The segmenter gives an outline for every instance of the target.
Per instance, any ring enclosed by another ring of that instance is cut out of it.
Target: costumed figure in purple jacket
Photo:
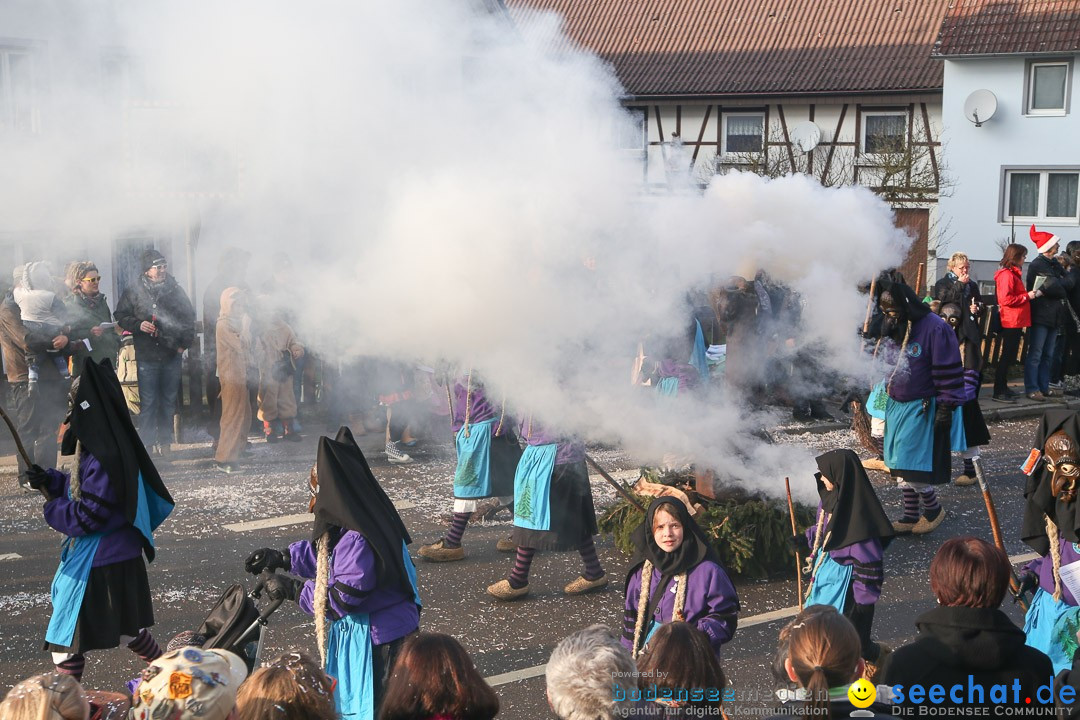
[[[974,461],[980,457],[980,447],[990,444],[991,437],[978,401],[978,394],[982,378],[982,355],[981,348],[982,336],[975,316],[970,307],[965,310],[957,303],[948,302],[941,305],[938,312],[954,331],[957,337],[963,370],[963,403],[961,410],[965,448],[953,447],[953,451],[960,451],[963,462],[963,473],[955,479],[955,484],[961,486],[974,485],[977,481]]]
[[[498,600],[513,600],[528,594],[528,576],[536,549],[563,551],[577,549],[581,555],[584,567],[582,575],[564,587],[564,594],[577,595],[604,588],[608,583],[608,577],[600,565],[593,538],[598,532],[591,488],[585,461],[585,449],[583,443],[561,438],[529,417],[520,426],[526,446],[517,466],[514,484],[514,524],[512,539],[516,547],[515,564],[509,577],[489,586],[487,592]]]
[[[894,536],[894,530],[857,455],[849,449],[836,449],[816,457],[818,470],[815,474],[820,501],[815,525],[792,539],[795,550],[807,558],[807,567],[811,575],[804,606],[831,605],[850,619],[858,632],[862,648],[862,657],[867,663],[880,666],[886,649],[872,640],[872,626],[876,602],[880,597],[883,580],[883,551]]]
[[[892,523],[895,532],[922,534],[931,532],[941,524],[945,516],[934,488],[950,482],[952,447],[965,448],[959,407],[964,404],[964,377],[956,335],[945,321],[931,311],[906,284],[880,280],[878,300],[882,312],[881,337],[878,348],[890,369],[885,384],[884,461],[903,493],[903,516]]]
[[[348,428],[342,426],[336,438],[320,437],[317,461],[309,479],[310,509],[315,515],[312,540],[294,542],[285,552],[263,547],[250,555],[244,564],[247,572],[263,574],[268,597],[292,600],[315,619],[317,645],[327,674],[337,679],[335,701],[339,715],[355,720],[371,720],[376,717],[383,689],[404,638],[418,629],[420,604],[415,571],[406,547],[412,541],[389,497],[380,486]],[[293,574],[273,573],[281,567]]]
[[[81,376],[72,387],[72,404],[62,442],[62,454],[76,457],[71,475],[35,465],[28,472],[30,484],[45,495],[44,517],[47,523],[65,536],[61,548],[61,560],[51,586],[52,613],[45,638],[45,649],[50,650],[57,670],[81,679],[87,651],[114,648],[123,643],[148,663],[162,653],[148,629],[155,623],[145,562],[155,559],[153,532],[174,508],[172,500],[131,421],[119,382],[108,359],[98,364],[87,358]]]
[[[649,639],[659,626],[673,621],[688,622],[704,632],[718,658],[723,644],[731,640],[736,630],[739,607],[738,597],[731,581],[700,528],[692,518],[684,503],[673,497],[658,497],[650,504],[643,521],[631,535],[637,551],[627,574],[623,633],[621,642],[636,657],[647,647]]]
[[[471,372],[454,383],[451,398],[451,388],[447,387],[457,454],[457,461],[453,483],[454,491],[453,520],[445,537],[434,543],[422,546],[417,554],[431,562],[446,562],[464,559],[465,553],[461,541],[471,515],[477,511],[482,500],[495,497],[502,506],[513,507],[514,475],[522,452],[514,432],[513,423],[505,414],[505,400],[497,406],[491,402],[481,381]],[[514,553],[515,546],[510,538],[497,542],[497,550]]]
[[[1033,449],[1022,469],[1029,475],[1025,490],[1025,509],[1020,538],[1041,556],[1026,565],[1020,581],[1020,594],[1035,591],[1024,620],[1027,644],[1050,656],[1056,674],[1072,665],[1077,644],[1076,632],[1080,619],[1080,610],[1077,606],[1080,586],[1080,531],[1080,504],[1076,501],[1080,477],[1080,414],[1065,409],[1048,411],[1044,414],[1034,440]]]

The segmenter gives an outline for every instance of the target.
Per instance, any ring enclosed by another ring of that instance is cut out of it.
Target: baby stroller
[[[267,620],[284,601],[280,598],[272,600],[264,610],[260,611],[257,603],[266,580],[261,577],[253,590],[249,594],[241,584],[233,584],[220,597],[197,630],[197,634],[205,639],[202,647],[210,649],[218,648],[230,651],[242,658],[247,666],[249,674],[254,671],[260,659]]]

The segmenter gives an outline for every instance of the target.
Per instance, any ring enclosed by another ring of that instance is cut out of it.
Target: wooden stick
[[[922,297],[922,293],[920,291],[923,282],[925,267],[925,263],[919,263],[917,273],[915,289],[916,295]]]
[[[12,435],[18,452],[24,461],[28,469],[35,464],[29,456],[23,444],[14,424],[4,409],[0,406],[0,415],[8,427]]]
[[[797,530],[790,486],[790,481],[789,477],[785,477],[785,481],[790,522],[793,536],[797,534]],[[796,561],[796,570],[798,601],[800,612],[803,608],[803,586],[801,574],[801,557],[797,551],[795,555]]]
[[[871,282],[863,327],[863,334],[865,335],[868,331],[871,319],[876,287],[877,277],[875,276]]]
[[[602,468],[587,454],[585,454],[585,460],[610,484],[628,501],[644,513],[646,509],[631,492],[613,478]]]
[[[981,458],[975,457],[973,461],[977,478],[987,511],[994,543],[1002,552],[1007,554],[1005,547],[995,506],[982,467]],[[1010,565],[1009,585],[1014,597],[1025,613],[1027,610],[1027,603],[1019,591],[1019,582],[1014,571]]]

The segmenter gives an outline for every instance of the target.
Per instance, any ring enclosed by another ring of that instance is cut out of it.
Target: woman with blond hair
[[[106,358],[116,367],[120,345],[120,337],[105,295],[100,290],[102,276],[95,264],[89,261],[79,261],[69,267],[69,279],[72,292],[64,300],[67,311],[67,319],[70,326],[69,338],[74,344],[72,375],[78,377],[87,356],[97,363]]]
[[[80,683],[72,676],[54,671],[30,677],[15,685],[0,703],[0,720],[87,720],[90,715],[90,705]]]

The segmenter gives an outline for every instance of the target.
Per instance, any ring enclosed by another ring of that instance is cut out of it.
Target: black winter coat
[[[1030,301],[1032,324],[1057,328],[1062,326],[1067,315],[1067,311],[1062,303],[1066,298],[1070,282],[1066,280],[1066,273],[1062,265],[1055,260],[1051,260],[1040,254],[1029,265],[1026,276],[1026,287],[1029,291],[1033,289],[1036,277],[1044,276],[1048,278],[1041,288],[1043,295]]]
[[[1045,654],[1025,644],[1026,635],[1001,610],[963,607],[939,607],[922,614],[915,620],[919,635],[915,641],[896,650],[884,667],[884,683],[891,687],[903,685],[904,701],[895,703],[907,709],[905,716],[916,716],[918,705],[912,704],[907,692],[911,685],[920,684],[927,689],[934,685],[943,685],[947,694],[938,707],[995,707],[990,697],[990,687],[999,683],[1008,686],[1008,699],[1011,706],[1014,682],[1020,682],[1019,707],[1041,706],[1036,697],[1039,686],[1052,684],[1054,675],[1051,661]],[[968,675],[974,684],[984,687],[983,702],[967,703]],[[963,686],[962,703],[956,703],[947,695],[954,684]],[[922,706],[928,706],[928,700],[924,696]],[[1025,704],[1026,697],[1033,699],[1030,705]]]
[[[135,284],[125,290],[117,306],[114,314],[121,328],[133,334],[137,360],[156,362],[162,362],[175,357],[178,352],[191,346],[195,335],[195,312],[185,292],[170,274],[161,284],[151,284],[144,274]],[[143,332],[139,328],[143,321],[153,322],[158,330],[154,337]]]

